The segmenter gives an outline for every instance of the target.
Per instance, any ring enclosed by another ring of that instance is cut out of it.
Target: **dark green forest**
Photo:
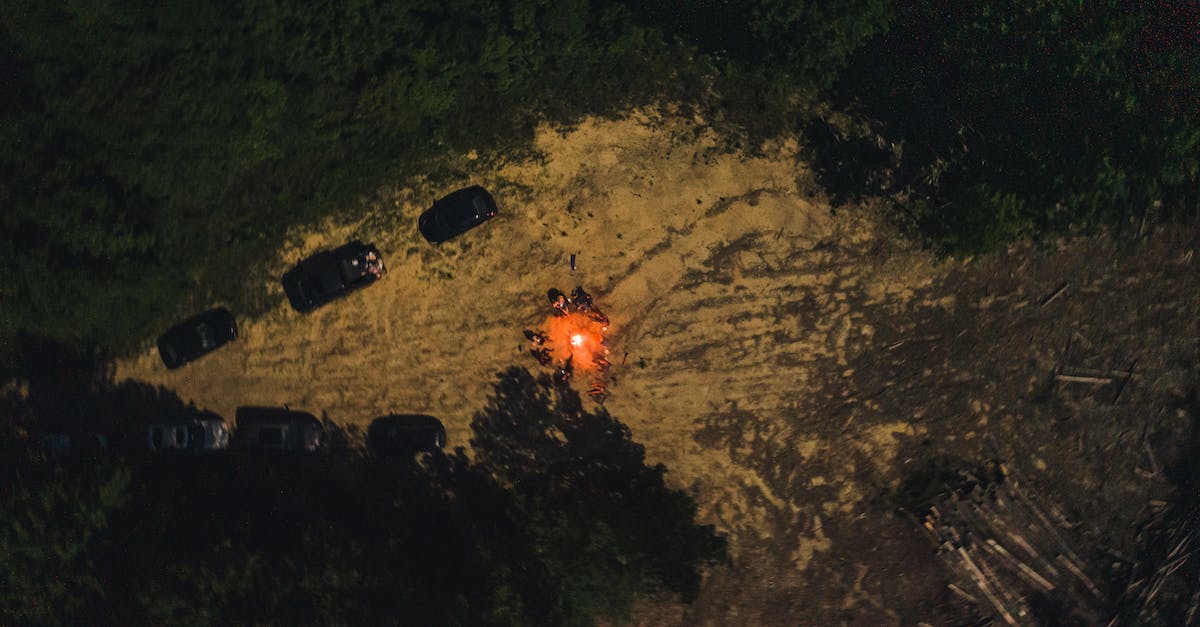
[[[23,435],[65,416],[111,419],[187,409],[169,391],[116,386],[100,371],[44,361],[51,346],[88,364],[128,352],[182,313],[221,301],[250,316],[269,306],[248,289],[288,228],[312,223],[395,181],[442,176],[455,157],[473,148],[494,156],[527,150],[534,127],[664,102],[697,111],[746,152],[772,136],[796,136],[835,204],[881,201],[903,234],[945,256],[986,253],[1015,240],[1106,230],[1134,242],[1149,229],[1196,219],[1200,198],[1200,11],[1194,2],[867,0],[699,0],[695,1],[493,0],[311,2],[179,0],[141,2],[0,0],[0,379],[27,381],[29,397],[9,394],[0,431],[0,623],[37,624],[205,622],[481,624],[588,624],[595,616],[624,617],[637,597],[656,591],[686,600],[697,592],[701,567],[723,559],[721,538],[693,523],[695,508],[686,494],[666,488],[663,467],[648,467],[625,427],[604,411],[587,412],[570,392],[516,370],[501,375],[492,402],[475,417],[474,460],[458,454],[428,458],[426,465],[376,463],[356,448],[357,434],[345,433],[338,453],[303,461],[222,456],[216,463],[132,457],[62,464],[29,450]]]
[[[0,346],[6,373],[18,366],[22,336],[50,338],[74,347],[127,350],[170,316],[219,299],[250,313],[264,305],[243,288],[284,228],[317,220],[390,182],[425,173],[436,177],[450,157],[474,148],[497,154],[525,147],[535,125],[664,101],[701,109],[735,141],[749,148],[769,135],[798,135],[835,201],[884,198],[913,237],[946,254],[977,253],[1019,238],[1106,227],[1136,234],[1159,222],[1195,218],[1200,174],[1200,50],[1195,3],[1046,1],[1034,3],[860,0],[838,3],[773,0],[711,0],[693,3],[505,0],[316,2],[51,3],[5,0],[0,11],[0,230]]]

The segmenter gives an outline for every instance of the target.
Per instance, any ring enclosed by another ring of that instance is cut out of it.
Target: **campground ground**
[[[949,593],[931,545],[895,509],[895,495],[906,478],[937,460],[1005,460],[1072,521],[1071,537],[1086,549],[1102,545],[1131,553],[1134,525],[1149,499],[1171,499],[1170,484],[1152,464],[1168,464],[1186,435],[1187,420],[1177,401],[1197,385],[1200,297],[1196,233],[1154,234],[1132,250],[1103,238],[1080,238],[1011,249],[977,261],[940,261],[895,235],[868,206],[832,211],[792,143],[741,152],[699,120],[641,112],[616,120],[588,119],[569,129],[541,128],[528,158],[464,156],[458,186],[481,183],[496,195],[502,215],[483,227],[437,248],[419,239],[415,218],[441,190],[419,181],[381,193],[356,219],[290,235],[261,286],[279,305],[259,319],[243,320],[240,340],[186,368],[166,372],[151,348],[117,365],[117,377],[165,386],[195,404],[231,419],[238,405],[287,405],[359,427],[390,411],[430,413],[444,420],[450,445],[469,447],[471,417],[485,403],[495,373],[515,364],[537,369],[522,333],[546,319],[546,289],[585,286],[610,316],[614,383],[606,407],[699,504],[701,520],[729,535],[731,562],[712,571],[697,603],[645,602],[638,615],[644,624],[946,624],[967,619],[972,608]],[[304,317],[288,309],[276,277],[300,257],[357,237],[378,245],[390,271],[379,283]],[[1100,371],[1133,368],[1136,374],[1117,398],[1116,386],[1054,384],[1053,373],[1063,365]]]

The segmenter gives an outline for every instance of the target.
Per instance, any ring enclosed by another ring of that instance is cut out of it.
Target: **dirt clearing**
[[[771,145],[753,157],[726,149],[726,142],[698,121],[639,114],[616,121],[588,120],[565,132],[543,127],[536,137],[537,158],[488,166],[460,184],[481,183],[493,191],[502,213],[489,224],[436,248],[419,239],[415,218],[439,190],[402,189],[355,224],[330,224],[281,248],[277,275],[302,256],[361,235],[378,245],[390,269],[383,281],[303,317],[289,310],[275,276],[262,280],[280,304],[263,318],[243,322],[239,341],[177,372],[167,372],[151,350],[118,366],[117,376],[168,386],[184,398],[231,419],[238,405],[288,405],[352,425],[389,412],[431,413],[446,422],[450,446],[467,446],[471,414],[483,405],[494,374],[513,364],[537,368],[522,332],[546,321],[546,289],[584,286],[610,318],[612,382],[607,407],[700,504],[701,518],[730,536],[732,564],[713,573],[698,604],[690,608],[646,607],[644,622],[794,624],[953,622],[970,609],[949,597],[932,551],[886,499],[909,471],[933,456],[1006,455],[1047,485],[1100,491],[1093,508],[1127,506],[1167,487],[1162,477],[1133,486],[1129,467],[1118,480],[1103,480],[1120,455],[1097,459],[1093,452],[1123,430],[1112,427],[1158,407],[1196,380],[1197,280],[1187,241],[1165,239],[1152,243],[1154,253],[1124,260],[1110,243],[1077,241],[1049,251],[1017,250],[976,265],[938,264],[928,255],[899,246],[864,212],[831,212],[790,144]],[[1098,369],[1136,364],[1144,376],[1117,403],[1046,385],[1072,332],[1088,338],[1076,365]],[[1038,303],[1066,280],[1072,287],[1045,306]]]

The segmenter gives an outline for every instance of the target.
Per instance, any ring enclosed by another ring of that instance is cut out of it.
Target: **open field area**
[[[263,288],[279,305],[261,318],[242,321],[239,341],[179,371],[167,372],[151,348],[117,366],[116,376],[163,386],[231,420],[238,405],[287,405],[354,426],[391,411],[431,413],[446,423],[450,447],[469,447],[471,417],[485,403],[494,374],[513,365],[537,368],[521,332],[546,320],[545,290],[583,285],[610,316],[614,383],[606,407],[701,507],[701,519],[729,536],[730,564],[711,570],[700,598],[691,606],[646,603],[639,615],[645,624],[948,624],[970,619],[972,607],[946,590],[947,576],[912,523],[894,512],[901,484],[937,460],[1004,460],[1063,514],[1063,531],[1101,574],[1113,559],[1096,560],[1100,547],[1132,554],[1134,526],[1150,499],[1173,499],[1164,468],[1175,462],[1191,428],[1182,401],[1200,380],[1200,278],[1197,233],[1152,234],[1133,254],[1104,239],[1072,239],[1016,248],[973,262],[942,262],[903,243],[865,207],[832,210],[790,142],[739,153],[700,121],[642,112],[617,120],[587,119],[571,129],[539,128],[531,158],[511,161],[487,155],[462,160],[463,184],[482,183],[494,192],[502,214],[489,224],[437,248],[417,234],[416,217],[441,190],[414,186],[387,191],[364,205],[362,220],[289,235]],[[276,277],[301,257],[356,237],[377,244],[389,266],[384,280],[305,317],[288,309]],[[1087,372],[1097,376],[1117,370],[1131,375],[1107,384],[1055,381],[1055,372]]]

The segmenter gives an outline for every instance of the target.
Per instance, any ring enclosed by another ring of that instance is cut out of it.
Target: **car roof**
[[[314,415],[308,412],[293,410],[286,408],[258,406],[243,406],[237,408],[235,416],[239,425],[249,422],[293,422],[300,421],[313,423],[319,426],[320,422]]]
[[[232,313],[224,307],[216,307],[193,316],[175,324],[160,336],[160,339],[164,338],[171,339],[178,335],[192,335],[196,325],[204,322],[217,324],[231,322],[235,321]]]
[[[372,427],[418,427],[442,426],[442,422],[437,418],[433,416],[421,414],[390,414],[376,418],[371,424]]]

